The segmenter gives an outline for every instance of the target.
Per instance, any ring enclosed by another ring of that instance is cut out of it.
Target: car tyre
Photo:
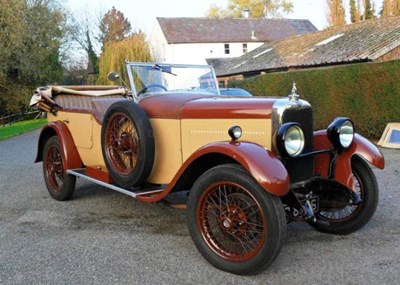
[[[65,158],[63,154],[61,144],[59,138],[56,136],[51,136],[46,142],[44,147],[43,160],[43,170],[45,183],[48,190],[52,198],[56,200],[63,201],[71,199],[75,188],[76,181],[76,177],[72,175],[66,174],[65,162]]]
[[[347,206],[340,210],[321,212],[316,213],[316,218],[327,222],[329,223],[308,223],[313,227],[322,232],[333,234],[344,235],[352,233],[358,230],[370,221],[376,210],[379,198],[379,191],[375,175],[367,163],[359,157],[355,156],[352,160],[353,177],[358,193],[362,200],[360,204]]]
[[[214,167],[200,176],[194,184],[190,192],[187,203],[187,222],[191,236],[197,248],[207,261],[219,269],[240,275],[246,275],[255,274],[265,269],[276,257],[280,251],[286,234],[286,220],[284,210],[279,197],[272,195],[265,191],[245,169],[238,165],[228,164]]]
[[[139,105],[132,101],[128,100],[123,100],[112,104],[105,114],[102,126],[101,136],[102,152],[105,163],[113,182],[121,187],[127,188],[142,185],[146,180],[150,174],[154,163],[155,145],[153,134],[152,127],[146,113]]]

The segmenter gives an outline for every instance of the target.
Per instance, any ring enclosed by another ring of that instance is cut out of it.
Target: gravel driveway
[[[400,150],[381,149],[386,159],[386,170],[375,170],[381,192],[380,201],[376,214],[370,223],[358,232],[347,236],[335,236],[317,232],[305,224],[289,224],[287,238],[281,253],[272,265],[259,275],[246,277],[237,276],[217,270],[207,263],[197,251],[187,231],[184,211],[172,209],[162,204],[143,204],[129,197],[86,182],[79,179],[73,201],[59,202],[50,198],[44,185],[41,164],[33,164],[39,132],[35,131],[21,136],[0,142],[0,284],[209,284],[399,284],[400,272]]]

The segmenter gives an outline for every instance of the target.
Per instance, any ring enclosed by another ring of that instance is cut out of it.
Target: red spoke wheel
[[[109,120],[109,127],[105,140],[108,147],[107,151],[114,170],[122,175],[126,175],[133,172],[137,164],[138,157],[140,153],[140,145],[136,129],[132,121],[123,113],[114,113]]]
[[[71,175],[66,174],[65,163],[65,159],[63,155],[60,141],[57,136],[53,136],[47,140],[44,148],[43,161],[43,167],[44,179],[48,190],[50,194],[54,199],[62,201],[67,200],[71,198],[75,189],[76,177]]]
[[[143,184],[150,174],[154,161],[154,141],[151,124],[147,116],[140,106],[129,100],[122,100],[111,105],[104,117],[101,136],[103,157],[110,175],[115,183],[120,186],[126,188]]]
[[[354,157],[352,161],[353,178],[356,188],[356,192],[362,200],[360,204],[354,205],[346,205],[342,207],[334,209],[321,209],[316,215],[317,219],[327,221],[329,224],[310,223],[310,225],[320,231],[335,234],[348,234],[356,231],[364,226],[373,216],[376,210],[379,198],[379,191],[376,179],[371,169],[364,160],[358,157]]]
[[[213,168],[203,174],[193,186],[188,199],[188,226],[194,242],[199,250],[208,261],[217,268],[237,274],[255,274],[267,267],[277,256],[281,248],[283,239],[286,232],[286,220],[283,208],[279,198],[271,195],[261,188],[253,178],[242,168],[236,165],[222,165]]]

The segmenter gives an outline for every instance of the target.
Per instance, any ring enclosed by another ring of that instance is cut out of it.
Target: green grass
[[[46,124],[47,120],[48,119],[35,119],[33,120],[28,120],[15,123],[2,127],[0,127],[0,140],[3,140],[9,138],[28,132],[39,128]]]

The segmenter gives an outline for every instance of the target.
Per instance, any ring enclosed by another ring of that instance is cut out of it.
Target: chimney
[[[248,17],[249,19],[250,9],[248,8],[244,8],[243,12],[242,13],[242,17],[247,19]]]
[[[259,39],[255,36],[255,32],[253,29],[251,32],[251,40],[256,41]]]

